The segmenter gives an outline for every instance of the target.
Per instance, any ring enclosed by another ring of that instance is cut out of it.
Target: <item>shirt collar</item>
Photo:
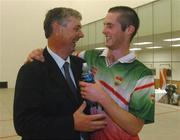
[[[65,62],[68,62],[70,65],[70,57],[68,56],[66,60],[65,60],[59,56],[55,53],[47,46],[47,50],[52,57],[55,61],[60,69],[62,69],[63,66]]]
[[[122,63],[129,63],[133,62],[136,58],[135,54],[133,53],[135,52],[131,52],[126,55],[122,57],[117,60],[118,61]],[[108,50],[108,48],[107,48],[105,49],[104,49],[100,56],[103,56],[107,58]]]

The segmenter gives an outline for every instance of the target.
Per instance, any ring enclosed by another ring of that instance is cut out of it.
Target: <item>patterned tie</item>
[[[69,63],[67,62],[65,62],[63,66],[66,79],[66,80],[68,84],[76,99],[78,102],[77,91],[77,90],[70,75],[69,68]]]

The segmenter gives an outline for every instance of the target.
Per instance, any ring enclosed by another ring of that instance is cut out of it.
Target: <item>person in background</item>
[[[132,8],[124,6],[117,6],[109,9],[107,14],[104,20],[104,26],[103,33],[106,39],[105,42],[106,49],[102,50],[98,50],[94,49],[81,52],[78,56],[84,59],[92,70],[96,81],[96,83],[89,83],[81,81],[80,84],[82,97],[87,100],[98,103],[100,107],[95,107],[91,108],[91,113],[105,114],[107,119],[107,125],[104,129],[91,133],[91,140],[139,140],[138,134],[143,127],[144,124],[153,123],[154,121],[154,109],[155,105],[154,98],[154,78],[151,70],[149,69],[139,61],[135,57],[134,53],[130,52],[130,44],[137,31],[139,27],[139,19],[137,14]],[[39,57],[43,57],[41,50],[34,50],[28,57],[29,60],[36,59]]]
[[[45,17],[44,24],[45,35],[47,39],[47,47],[43,50],[44,62],[35,61],[24,64],[20,69],[18,73],[15,90],[14,105],[14,124],[17,134],[21,136],[23,140],[78,140],[83,139],[80,132],[90,132],[104,128],[106,125],[105,117],[103,114],[87,115],[83,112],[86,106],[80,95],[79,82],[81,76],[83,60],[77,57],[71,55],[75,48],[76,42],[83,37],[83,33],[81,31],[81,14],[77,11],[69,8],[60,7],[49,10]]]

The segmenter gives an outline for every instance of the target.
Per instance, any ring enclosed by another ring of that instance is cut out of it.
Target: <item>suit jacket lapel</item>
[[[59,86],[62,85],[60,86],[64,85],[62,86],[66,88],[62,89],[64,92],[64,94],[67,94],[72,101],[72,102],[77,103],[77,101],[74,95],[71,91],[69,87],[67,82],[58,66],[54,60],[48,52],[46,48],[45,47],[43,54],[45,58],[45,62],[48,68],[48,73],[51,78],[56,82],[57,82]]]
[[[78,61],[74,59],[76,58],[74,56],[70,56],[71,66],[71,67],[75,81],[77,88],[77,93],[78,99],[82,99],[80,93],[79,81],[81,80],[82,67],[82,63],[78,62],[81,60]]]

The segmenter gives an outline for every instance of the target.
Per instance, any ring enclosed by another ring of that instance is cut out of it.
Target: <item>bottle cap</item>
[[[83,63],[83,65],[82,69],[84,72],[89,71],[89,69],[87,65],[87,63]]]

